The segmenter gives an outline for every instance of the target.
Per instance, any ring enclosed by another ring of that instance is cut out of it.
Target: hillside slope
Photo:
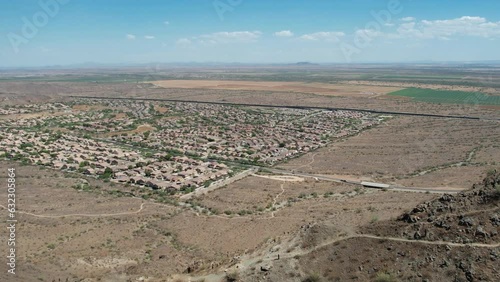
[[[482,183],[475,184],[470,190],[454,195],[442,195],[431,201],[424,202],[396,219],[378,222],[361,227],[356,234],[346,235],[330,241],[313,240],[315,236],[323,237],[328,230],[328,223],[319,223],[299,232],[298,238],[302,240],[303,250],[266,263],[264,268],[256,266],[241,276],[243,281],[500,281],[500,237],[498,233],[500,229],[500,170],[490,171]],[[320,244],[312,247],[305,241]]]

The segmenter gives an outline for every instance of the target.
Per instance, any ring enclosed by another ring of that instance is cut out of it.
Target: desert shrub
[[[317,282],[321,281],[321,279],[319,275],[317,274],[313,274],[309,275],[301,281],[304,282]]]
[[[392,274],[385,272],[379,272],[376,277],[374,281],[377,282],[397,282],[397,280]]]
[[[225,277],[225,281],[227,282],[231,282],[238,281],[239,277],[238,273],[236,272],[229,272],[231,273],[227,273]]]

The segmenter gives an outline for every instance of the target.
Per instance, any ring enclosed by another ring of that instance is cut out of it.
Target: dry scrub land
[[[497,122],[441,119],[418,117],[397,117],[355,136],[335,142],[310,154],[289,161],[279,167],[312,173],[323,174],[350,174],[358,177],[362,176],[408,186],[433,187],[446,186],[466,188],[478,180],[477,178],[489,169],[495,166],[500,158],[500,126]]]
[[[179,206],[155,203],[113,192],[117,189],[124,192],[135,189],[88,178],[89,185],[96,188],[87,192],[74,189],[82,180],[72,174],[64,174],[53,170],[2,162],[0,167],[3,172],[10,166],[17,167],[18,183],[17,195],[18,203],[18,281],[51,281],[55,279],[74,281],[87,277],[88,281],[125,281],[130,278],[149,277],[151,281],[162,281],[174,274],[182,274],[189,270],[198,273],[219,273],[237,256],[257,251],[272,238],[279,240],[292,237],[300,226],[311,222],[326,220],[338,228],[338,232],[350,232],[362,224],[370,222],[373,218],[386,219],[396,216],[409,207],[433,196],[424,194],[355,190],[345,186],[308,180],[304,182],[289,182],[253,177],[235,183],[197,199],[202,204],[218,206],[217,197],[222,197],[240,208],[249,208],[269,203],[272,196],[278,196],[274,210],[256,211],[246,215],[231,214],[207,215],[186,203]],[[2,193],[1,202],[6,203],[6,194]],[[251,190],[253,195],[245,194],[242,189]],[[2,230],[1,236],[6,236],[6,230]],[[1,272],[5,280],[6,271]],[[283,183],[284,191],[279,187]]]
[[[498,88],[488,87],[479,87],[459,85],[434,84],[430,84],[414,82],[398,82],[376,81],[369,81],[356,80],[352,81],[345,81],[344,83],[351,85],[375,86],[379,87],[383,86],[388,87],[411,88],[414,87],[431,89],[442,90],[452,90],[469,92],[480,92],[498,95],[500,94],[500,90]],[[485,82],[489,82],[486,79]]]
[[[500,277],[498,266],[500,255],[499,233],[500,229],[500,172],[492,169],[482,181],[478,183],[470,190],[454,195],[445,194],[429,201],[424,199],[420,204],[391,220],[372,221],[357,230],[357,234],[338,234],[327,220],[318,224],[302,226],[299,232],[297,242],[303,247],[287,249],[291,242],[280,242],[278,246],[271,247],[263,259],[242,265],[245,281],[497,281]],[[277,259],[279,253],[281,258]]]
[[[0,161],[1,172],[14,165],[18,170],[18,261],[19,281],[95,281],[135,281],[142,277],[147,281],[197,281],[222,281],[225,269],[244,269],[243,281],[302,281],[305,276],[318,274],[329,281],[372,280],[381,272],[390,271],[408,273],[400,276],[406,282],[449,278],[468,269],[468,265],[460,265],[459,261],[471,256],[482,259],[487,270],[496,266],[488,258],[497,255],[489,250],[459,247],[449,250],[444,246],[415,247],[413,243],[372,238],[357,238],[360,232],[386,226],[382,234],[407,238],[393,228],[393,221],[376,224],[381,221],[392,220],[423,202],[432,200],[435,196],[431,194],[373,190],[307,178],[299,182],[272,179],[272,175],[250,176],[185,202],[161,191],[119,183],[111,183],[74,173],[69,173]],[[180,115],[170,117],[173,107],[154,103],[127,101],[120,105],[102,108],[72,102],[68,95],[172,99],[282,105],[349,107],[412,112],[499,117],[499,111],[477,107],[430,104],[379,96],[386,87],[294,83],[236,82],[214,85],[208,82],[182,81],[174,88],[163,88],[147,84],[37,83],[0,83],[0,101],[5,105],[30,102],[53,101],[68,103],[67,113],[84,116],[94,111],[118,110],[113,118],[105,112],[95,114],[90,121],[101,126],[100,132],[60,124],[55,124],[73,134],[84,134],[130,145],[154,148],[157,140],[164,141],[165,134],[174,129],[192,131],[194,144],[221,141],[212,137],[201,140],[196,130],[200,126]],[[338,139],[330,144],[318,137],[323,147],[280,165],[284,169],[327,175],[342,175],[346,178],[369,179],[398,185],[422,187],[469,187],[486,171],[498,165],[500,157],[500,128],[497,121],[476,121],[411,117],[394,117],[352,137]],[[49,107],[41,114],[6,112],[1,123],[13,118],[27,123],[20,125],[28,128],[53,117],[56,122],[65,116],[54,115]],[[444,262],[435,253],[458,258],[456,266],[435,274],[431,270]],[[188,112],[222,113],[221,107],[193,107]],[[127,118],[152,120],[147,129],[144,122],[133,123],[129,128],[119,129]],[[248,139],[259,141],[262,135],[248,133]],[[105,134],[110,128],[117,129],[114,137]],[[314,116],[306,114],[300,116],[314,123]],[[1,193],[0,204],[6,205],[6,195]],[[167,116],[153,124],[155,115]],[[127,135],[145,129],[148,134]],[[0,281],[8,279],[1,268]],[[266,264],[275,260],[271,273]],[[155,157],[151,152],[145,152],[147,159]],[[176,127],[162,128],[160,124],[170,124]],[[394,257],[402,262],[394,267]],[[7,230],[2,229],[0,236],[7,236]],[[420,260],[410,266],[416,255]],[[282,255],[282,260],[276,260],[278,253]]]

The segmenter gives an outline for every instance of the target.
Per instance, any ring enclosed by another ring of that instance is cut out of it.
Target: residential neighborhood
[[[182,102],[172,103],[126,100],[77,99],[67,103],[29,104],[23,107],[6,110],[0,113],[0,126],[8,129],[0,132],[0,154],[15,160],[106,179],[114,182],[142,186],[169,191],[191,191],[196,188],[209,186],[213,182],[230,177],[237,170],[234,164],[245,164],[270,166],[326,145],[335,139],[354,134],[379,122],[377,116],[351,111],[307,110],[281,108],[271,109]]]

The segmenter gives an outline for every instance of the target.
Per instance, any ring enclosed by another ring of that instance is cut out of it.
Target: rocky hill
[[[263,270],[256,270],[243,276],[242,281],[376,281],[380,282],[399,281],[500,281],[500,237],[498,233],[500,229],[500,170],[489,171],[483,182],[475,185],[470,190],[454,195],[446,194],[421,204],[397,218],[392,220],[376,222],[360,228],[356,234],[345,235],[329,242],[313,246],[305,246],[301,253],[274,261]],[[327,223],[319,223],[301,231],[300,239],[315,243],[314,236],[323,236],[329,227]]]
[[[435,200],[423,203],[400,216],[397,221],[382,222],[362,228],[363,232],[380,236],[395,236],[418,240],[441,241],[460,243],[493,243],[499,241],[500,221],[500,171],[494,170],[489,172],[483,182],[474,185],[471,190],[465,191],[455,195],[445,194]]]

